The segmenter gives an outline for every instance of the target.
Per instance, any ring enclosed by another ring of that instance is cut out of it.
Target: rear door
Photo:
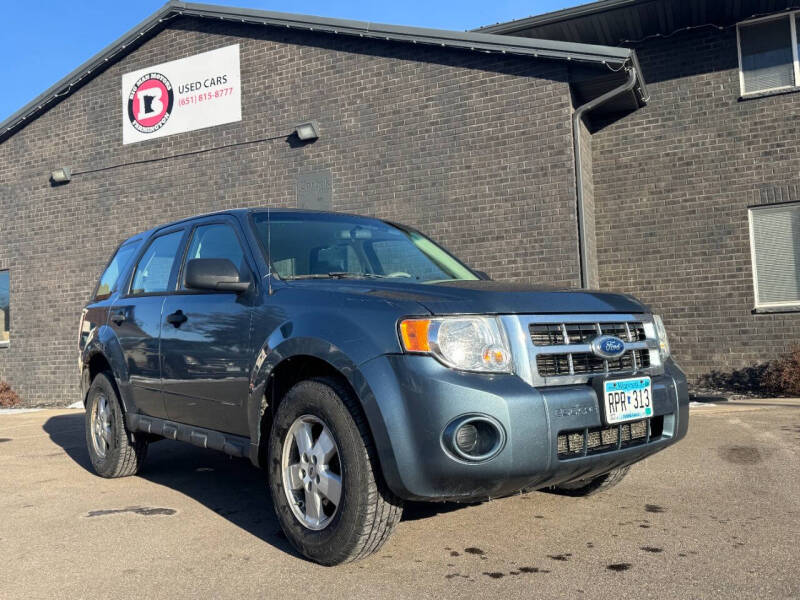
[[[175,294],[168,296],[163,309],[161,331],[162,381],[167,413],[171,419],[179,422],[241,435],[249,435],[245,412],[252,358],[251,322],[258,286],[253,260],[237,222],[231,217],[217,216],[195,222],[190,235]],[[184,283],[185,266],[188,261],[197,258],[228,258],[252,283],[250,290],[241,294],[223,291],[215,292],[187,289]]]
[[[160,327],[164,302],[168,293],[174,288],[186,233],[186,226],[163,230],[153,237],[139,256],[125,290],[110,310],[109,325],[115,332],[123,351],[128,371],[128,380],[120,384],[128,386],[130,395],[140,412],[163,419],[167,416],[161,392],[161,372],[159,346]]]

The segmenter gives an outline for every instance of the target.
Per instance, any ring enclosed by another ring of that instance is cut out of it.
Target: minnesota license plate
[[[603,382],[603,397],[605,418],[608,425],[646,418],[653,416],[651,379],[647,377],[636,377],[627,379],[607,380]]]

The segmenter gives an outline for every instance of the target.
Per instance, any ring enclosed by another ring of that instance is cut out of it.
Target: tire
[[[551,492],[558,494],[577,497],[587,497],[607,490],[615,486],[620,483],[630,470],[630,466],[624,466],[613,470],[593,478],[568,482],[557,485],[550,488]]]
[[[85,419],[86,442],[92,466],[97,474],[106,478],[116,478],[134,475],[139,471],[145,459],[148,445],[144,438],[132,435],[126,427],[121,403],[111,374],[106,371],[97,375],[92,382],[87,397]],[[108,416],[98,418],[98,412]]]
[[[345,386],[333,379],[319,378],[300,382],[289,390],[277,409],[268,443],[267,476],[274,505],[282,530],[292,545],[307,558],[324,565],[335,565],[361,559],[375,552],[385,543],[402,516],[402,502],[389,491],[382,477],[370,432],[358,402]],[[331,485],[338,474],[340,486]],[[303,454],[301,446],[312,449]]]

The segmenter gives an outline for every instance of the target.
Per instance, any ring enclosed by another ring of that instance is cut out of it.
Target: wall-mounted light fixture
[[[319,138],[319,124],[315,121],[308,122],[296,125],[295,132],[298,138],[302,141],[312,141]]]
[[[71,170],[67,167],[62,167],[55,170],[51,173],[51,179],[52,183],[57,184],[61,184],[68,183],[71,179]]]

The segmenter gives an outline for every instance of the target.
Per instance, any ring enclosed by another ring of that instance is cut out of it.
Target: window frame
[[[800,202],[786,202],[775,204],[768,204],[748,207],[748,216],[749,236],[754,297],[754,310],[761,310],[786,309],[800,309],[800,301],[769,302],[765,303],[760,302],[758,286],[758,279],[754,230],[754,221],[753,217],[754,211],[780,206],[796,206],[800,210]]]
[[[745,98],[762,96],[796,90],[800,90],[800,59],[798,49],[796,18],[800,14],[800,10],[794,10],[775,15],[771,15],[747,20],[737,23],[736,30],[739,81],[740,87],[740,97]],[[794,85],[783,86],[747,92],[745,88],[744,72],[742,66],[741,32],[741,28],[761,23],[789,18],[790,30],[790,41],[792,48]]]
[[[0,349],[5,349],[10,347],[10,315],[11,293],[11,268],[6,268],[4,269],[0,269],[0,274],[4,273],[8,273],[8,280],[9,284],[8,288],[9,294],[8,310],[9,320],[9,340],[4,340],[0,339]],[[0,323],[0,327],[4,326]]]

